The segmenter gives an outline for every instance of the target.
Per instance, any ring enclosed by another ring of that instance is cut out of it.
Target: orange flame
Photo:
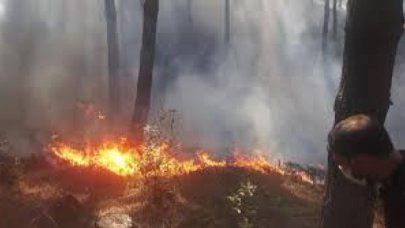
[[[209,153],[202,151],[196,153],[196,158],[185,160],[179,159],[171,153],[169,146],[165,144],[150,147],[142,146],[135,147],[126,145],[127,140],[122,139],[117,142],[109,142],[94,146],[89,145],[82,149],[78,149],[66,144],[59,143],[51,146],[51,150],[58,159],[66,162],[70,165],[76,167],[86,167],[105,170],[120,176],[127,177],[142,175],[169,176],[176,176],[190,173],[212,167],[233,167],[244,168],[262,173],[277,173],[281,175],[285,175],[285,171],[279,166],[274,164],[261,153],[253,156],[247,156],[236,152],[233,158],[227,161],[223,160],[215,160]]]
[[[201,151],[197,153],[197,157],[199,162],[200,162],[201,167],[224,167],[227,165],[226,161],[216,161],[212,160],[211,156],[207,152]]]
[[[99,169],[103,169],[111,172],[118,175],[123,176],[130,176],[135,174],[138,168],[138,166],[134,151],[131,148],[127,149],[120,145],[104,144],[99,147],[94,148],[88,147],[83,150],[77,149],[71,146],[64,144],[58,144],[51,147],[52,152],[60,159],[69,163],[70,165],[80,167],[91,167]]]
[[[253,170],[262,173],[267,173],[274,172],[283,175],[285,175],[285,171],[280,167],[270,162],[269,161],[269,160],[265,158],[263,154],[258,154],[253,157],[253,158],[245,156],[247,155],[236,154],[235,157],[234,166],[243,168],[243,167],[252,169]]]

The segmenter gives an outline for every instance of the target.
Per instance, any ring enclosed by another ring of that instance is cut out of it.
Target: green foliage
[[[174,120],[174,111],[163,112],[162,110],[159,114],[157,119],[153,119],[152,123],[146,126],[144,130],[145,136],[144,153],[143,155],[145,164],[142,164],[143,169],[141,171],[143,179],[142,193],[145,198],[145,208],[147,212],[147,217],[146,219],[151,227],[174,227],[177,221],[175,220],[178,218],[177,207],[179,195],[175,181],[165,178],[160,175],[168,171],[171,164],[157,149],[164,143],[172,150],[172,141],[170,136],[173,132]]]
[[[232,209],[236,214],[238,218],[239,222],[239,227],[244,228],[250,228],[254,227],[254,222],[257,210],[256,204],[253,200],[257,189],[257,186],[253,184],[249,181],[241,183],[240,187],[233,193],[227,197],[228,202],[229,202]]]

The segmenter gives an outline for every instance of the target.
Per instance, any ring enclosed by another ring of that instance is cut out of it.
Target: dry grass
[[[276,173],[265,174],[242,168],[229,167],[221,168],[209,168],[186,175],[170,178],[158,178],[147,176],[135,179],[130,179],[118,177],[106,172],[85,169],[53,167],[39,157],[17,162],[10,158],[2,167],[2,174],[13,178],[4,178],[12,181],[7,181],[0,185],[0,213],[3,217],[0,221],[0,227],[29,228],[44,215],[57,218],[61,221],[66,221],[64,210],[69,221],[78,216],[62,206],[57,213],[52,210],[56,202],[64,203],[63,199],[70,195],[76,199],[80,206],[73,202],[73,207],[79,207],[81,211],[78,221],[90,221],[79,225],[58,224],[59,227],[84,227],[94,227],[98,218],[120,217],[130,216],[135,227],[240,227],[312,228],[317,226],[322,191],[322,187],[302,182],[290,176],[283,176]],[[254,205],[254,213],[242,214],[235,213],[235,207],[229,200],[229,196],[234,195],[240,188],[242,183],[248,182],[255,186],[255,191],[249,199],[249,204]],[[377,220],[381,225],[381,216],[377,216]]]
[[[248,181],[258,187],[251,199],[255,206],[255,212],[252,221],[253,227],[308,228],[313,228],[317,225],[322,192],[322,187],[300,182],[287,176],[282,176],[278,174],[264,174],[241,168],[210,168],[187,175],[166,179],[155,179],[152,185],[146,184],[144,179],[123,179],[110,174],[78,169],[56,169],[50,166],[37,166],[17,165],[9,175],[18,176],[12,185],[0,184],[0,227],[7,227],[26,228],[32,227],[32,221],[49,208],[58,200],[68,195],[75,196],[89,220],[93,220],[88,227],[93,227],[97,218],[104,217],[111,214],[127,215],[131,216],[136,227],[162,227],[162,223],[167,227],[238,227],[240,223],[240,217],[234,210],[228,199],[240,186]],[[375,228],[382,228],[382,221],[381,210],[377,210]],[[68,227],[61,223],[60,227]]]
[[[267,175],[239,168],[212,168],[175,178],[155,180],[159,188],[163,186],[154,193],[149,192],[150,186],[145,188],[144,180],[126,180],[103,173],[95,173],[91,171],[71,169],[56,169],[48,167],[21,169],[18,180],[10,187],[0,186],[0,212],[3,218],[0,222],[0,227],[32,227],[32,220],[48,208],[59,199],[67,195],[73,195],[94,218],[113,213],[122,213],[131,215],[135,223],[142,227],[151,227],[150,222],[160,218],[160,222],[166,224],[166,227],[238,227],[238,219],[227,199],[230,194],[240,187],[241,182],[251,181],[258,188],[252,200],[257,206],[257,212],[254,219],[255,227],[284,227],[311,228],[316,224],[318,202],[317,197],[318,191],[306,184],[297,183],[277,174]],[[156,194],[160,195],[156,200]],[[156,205],[152,208],[151,203]],[[151,210],[156,210],[153,214]],[[155,201],[151,200],[151,196]]]

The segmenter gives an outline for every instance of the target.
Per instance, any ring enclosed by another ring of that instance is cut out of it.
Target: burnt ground
[[[282,176],[276,173],[264,174],[241,168],[211,168],[179,177],[169,178],[138,178],[124,179],[96,170],[81,170],[77,168],[52,166],[40,159],[32,159],[22,162],[8,161],[0,163],[0,228],[55,228],[85,228],[90,227],[115,228],[138,227],[246,227],[313,228],[317,225],[323,188],[321,186],[308,184],[290,176]],[[229,197],[242,192],[243,196],[238,207],[240,214],[236,211],[234,201],[230,201]],[[240,190],[243,183],[249,183],[256,188],[252,195]],[[377,216],[378,223],[374,227],[381,227],[381,216]]]
[[[80,170],[76,168],[63,168],[50,166],[44,162],[36,161],[35,165],[27,163],[2,166],[2,175],[0,191],[0,228],[17,227],[39,227],[43,228],[54,227],[131,227],[117,224],[103,224],[99,221],[109,221],[109,216],[114,218],[126,216],[132,220],[132,227],[250,227],[310,228],[316,227],[319,210],[322,188],[295,180],[289,177],[276,174],[264,174],[240,168],[213,168],[174,178],[145,178],[122,179],[103,172],[92,170]],[[254,194],[246,197],[246,193],[242,193],[242,203],[238,206],[242,213],[237,213],[234,203],[229,200],[229,196],[233,195],[241,188],[241,184],[249,182],[255,188]]]

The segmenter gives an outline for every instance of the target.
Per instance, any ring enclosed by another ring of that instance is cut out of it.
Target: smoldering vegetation
[[[229,43],[224,41],[225,25],[224,2],[212,0],[171,0],[161,2],[158,23],[157,48],[153,92],[153,113],[163,110],[176,110],[179,140],[186,146],[201,147],[221,152],[233,147],[261,148],[272,153],[275,157],[307,163],[316,163],[325,161],[326,134],[333,120],[332,104],[338,86],[345,8],[339,8],[338,34],[336,40],[329,36],[327,50],[322,52],[323,5],[321,1],[265,0],[231,1],[231,30]],[[82,127],[77,109],[77,102],[90,102],[104,112],[108,93],[106,29],[104,13],[104,2],[100,0],[84,1],[49,0],[2,0],[0,6],[0,53],[1,57],[0,68],[0,136],[9,140],[20,154],[37,152],[54,131],[72,135]],[[118,111],[124,129],[132,113],[135,96],[142,32],[142,1],[121,0],[117,2],[121,59],[120,84],[121,107]],[[397,77],[394,90],[394,101],[396,105],[392,112],[389,124],[397,141],[402,135],[400,121],[403,115],[400,108],[405,100],[400,98],[402,84]]]

